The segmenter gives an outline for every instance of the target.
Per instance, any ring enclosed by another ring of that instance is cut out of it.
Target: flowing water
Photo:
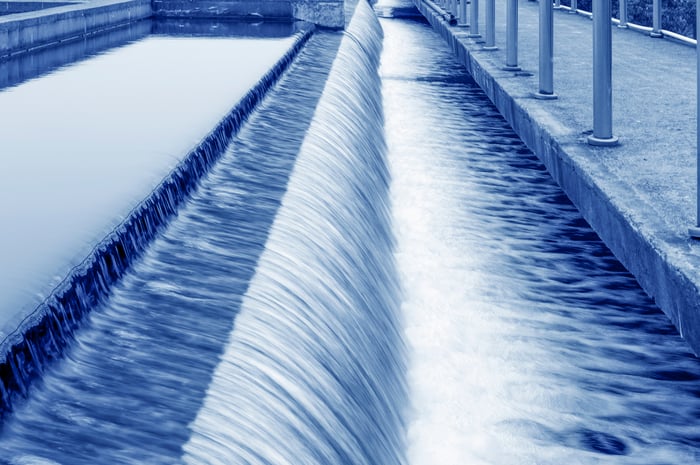
[[[449,464],[668,464],[700,463],[700,364],[672,326],[596,236],[545,171],[534,155],[524,146],[436,34],[423,22],[382,18],[385,40],[381,69],[397,248],[397,263],[404,289],[405,334],[410,351],[409,378],[411,409],[406,430],[410,464]],[[400,10],[402,2],[382,2],[374,8],[381,13]]]
[[[243,129],[188,204],[103,304],[89,315],[62,359],[31,387],[27,398],[4,423],[0,441],[0,456],[10,463],[94,464],[99,463],[403,463],[402,407],[405,403],[405,362],[398,318],[399,298],[393,259],[378,65],[381,32],[370,8],[365,4],[346,34],[318,32],[276,90]]]
[[[361,2],[346,33],[316,32],[289,72],[253,115],[186,205],[100,306],[89,314],[60,360],[53,363],[5,421],[0,432],[0,463],[17,464],[471,464],[680,464],[700,462],[700,364],[666,319],[618,263],[429,27],[400,2],[377,4],[379,13],[413,19],[382,18],[383,38],[369,8]]]

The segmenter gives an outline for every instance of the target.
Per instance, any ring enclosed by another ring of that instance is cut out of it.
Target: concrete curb
[[[433,27],[446,41],[460,61],[524,142],[542,161],[551,175],[606,244],[670,319],[696,354],[700,353],[700,289],[696,273],[700,266],[700,257],[688,250],[687,240],[681,244],[678,233],[666,231],[666,227],[652,224],[653,220],[642,222],[629,211],[631,205],[644,203],[644,199],[627,199],[623,204],[604,187],[614,178],[602,164],[584,164],[580,162],[597,150],[577,142],[578,133],[560,124],[543,104],[509,93],[504,87],[505,80],[504,73],[485,58],[480,46],[466,39],[466,34],[446,22],[443,13],[426,1],[414,0],[416,6]]]
[[[18,396],[25,397],[30,382],[41,373],[48,363],[59,356],[84,316],[109,295],[111,286],[118,281],[175,214],[178,208],[193,192],[201,178],[225,151],[229,140],[240,128],[268,91],[282,76],[314,32],[313,26],[309,25],[304,31],[297,33],[295,42],[287,52],[234,107],[220,122],[139,205],[135,207],[119,227],[94,247],[91,254],[64,279],[44,302],[23,320],[21,324],[0,343],[0,418],[11,412],[13,400]]]

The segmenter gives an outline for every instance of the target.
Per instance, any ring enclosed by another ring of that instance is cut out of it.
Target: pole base
[[[540,91],[537,92],[533,94],[534,98],[541,100],[551,100],[558,99],[558,96],[554,93],[544,93]]]
[[[608,147],[615,146],[619,144],[619,140],[617,137],[613,136],[609,138],[600,138],[593,136],[595,135],[591,135],[587,137],[588,144],[595,146]]]
[[[689,227],[688,232],[689,234],[692,239],[700,239],[700,226]]]
[[[659,32],[651,31],[653,32],[650,32],[649,36],[653,38],[663,38],[663,33]]]
[[[575,9],[569,9],[568,12],[570,14],[574,14],[572,15],[578,14],[578,11]]]
[[[522,68],[516,65],[507,65],[502,68],[502,69],[506,71],[517,72],[522,70]]]
[[[494,51],[498,50],[498,47],[496,46],[482,46],[481,50],[488,51]]]
[[[617,25],[618,28],[623,29],[628,29],[628,25],[627,24],[623,24],[621,23]]]
[[[482,34],[475,33],[477,34],[471,34],[471,33],[467,36],[470,38],[476,39],[479,38],[483,37],[480,35]]]

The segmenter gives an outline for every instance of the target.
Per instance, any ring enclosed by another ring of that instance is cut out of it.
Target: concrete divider
[[[44,47],[59,42],[78,39],[97,32],[131,23],[152,16],[151,4],[150,0],[96,0],[88,3],[77,3],[59,7],[0,17],[0,58]]]

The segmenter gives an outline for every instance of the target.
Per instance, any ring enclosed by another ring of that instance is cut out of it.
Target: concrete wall
[[[152,13],[150,0],[95,0],[88,5],[78,4],[43,10],[0,18],[0,58],[49,45],[55,43],[83,37],[88,34],[127,24],[142,19],[150,17]]]
[[[6,16],[0,16],[0,58],[38,49],[52,44],[76,39],[154,16],[161,17],[239,19],[264,19],[285,21],[302,20],[325,27],[342,29],[345,25],[344,0],[92,0],[87,3],[79,3]]]
[[[286,20],[295,19],[307,21],[327,28],[343,28],[345,23],[343,0],[153,0],[153,12],[156,17],[225,18],[242,18],[246,19],[262,18],[270,20]]]

